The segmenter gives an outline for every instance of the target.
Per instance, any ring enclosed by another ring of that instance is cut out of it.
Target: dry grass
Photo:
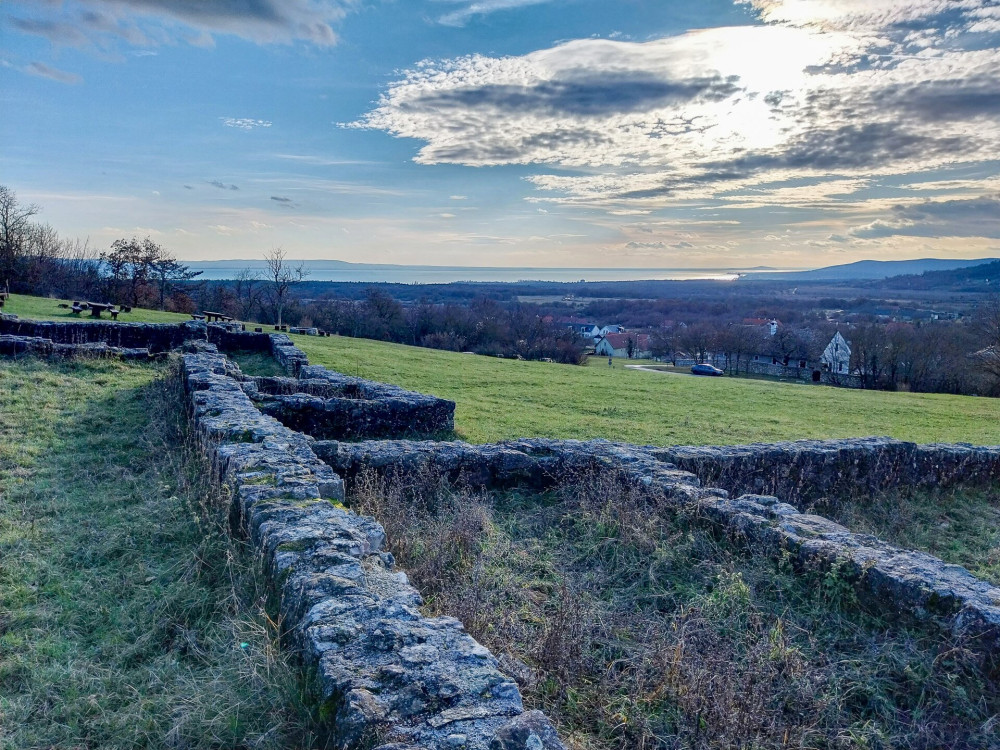
[[[1000,695],[980,677],[973,656],[941,636],[891,625],[859,609],[851,587],[836,572],[799,578],[787,564],[740,553],[684,515],[629,488],[588,475],[546,496],[502,495],[453,491],[433,477],[380,479],[368,475],[356,483],[352,503],[385,523],[394,554],[426,597],[428,612],[458,615],[472,634],[500,655],[504,668],[521,683],[527,702],[550,713],[573,748],[584,750],[611,748],[983,748],[995,746]]]

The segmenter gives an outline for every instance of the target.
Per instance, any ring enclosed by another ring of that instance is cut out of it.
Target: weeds
[[[424,595],[429,613],[459,616],[471,633],[498,654],[504,669],[519,681],[527,702],[550,713],[571,747],[586,750],[613,748],[986,748],[998,745],[995,734],[1000,695],[981,676],[971,655],[939,635],[890,625],[860,610],[842,570],[802,577],[791,574],[789,565],[739,553],[690,517],[649,495],[602,476],[582,476],[543,496],[510,493],[492,496],[449,488],[433,476],[380,479],[368,474],[355,483],[352,503],[384,521],[393,552]]]
[[[219,496],[185,423],[178,379],[164,368],[137,367],[111,361],[49,364],[30,360],[16,365],[0,363],[0,429],[6,448],[0,455],[0,746],[6,750],[30,748],[262,748],[313,747],[319,745],[296,673],[278,651],[275,626],[263,608],[265,592],[249,553],[226,533],[226,498]]]

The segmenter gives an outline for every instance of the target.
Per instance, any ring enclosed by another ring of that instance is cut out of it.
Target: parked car
[[[724,374],[723,370],[702,362],[701,364],[696,364],[691,367],[691,372],[696,375],[720,376]]]

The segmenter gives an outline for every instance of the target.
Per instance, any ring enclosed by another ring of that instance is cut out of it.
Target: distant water
[[[683,280],[706,279],[730,281],[751,270],[710,268],[680,269],[650,268],[527,268],[385,265],[344,263],[334,264],[328,261],[306,262],[302,263],[308,272],[307,280],[372,283],[435,284],[469,281],[477,282],[549,281],[553,282],[659,280]],[[263,264],[259,261],[217,261],[213,262],[191,262],[187,264],[194,270],[204,271],[199,279],[211,280],[232,279],[242,270],[250,268],[263,275]]]

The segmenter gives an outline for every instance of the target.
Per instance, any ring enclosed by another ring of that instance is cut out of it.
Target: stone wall
[[[977,446],[958,444],[940,444],[920,445],[884,437],[845,440],[801,441],[716,447],[676,446],[652,449],[652,456],[697,475],[704,484],[724,488],[732,493],[774,494],[801,508],[807,508],[818,501],[833,498],[853,498],[863,501],[866,497],[901,486],[922,487],[974,486],[1000,481],[1000,446]]]
[[[263,412],[275,417],[288,427],[322,439],[337,439],[423,437],[453,433],[455,402],[410,391],[394,386],[339,374],[318,366],[299,367],[300,378],[254,378],[244,382],[244,389]]]
[[[407,750],[450,748],[478,750],[555,750],[563,747],[549,721],[538,711],[525,712],[516,684],[499,670],[496,658],[467,634],[459,621],[449,617],[427,618],[419,613],[420,597],[383,549],[384,533],[377,521],[342,508],[343,484],[330,467],[315,456],[310,439],[258,411],[240,385],[241,372],[210,345],[199,344],[183,357],[183,379],[192,405],[194,425],[223,482],[232,489],[232,517],[262,557],[266,574],[279,597],[282,620],[317,685],[322,716],[329,717],[338,747],[346,749]]]
[[[663,460],[666,454],[660,449],[599,441],[570,441],[526,439],[485,446],[451,443],[392,441],[367,441],[355,443],[320,441],[313,445],[316,454],[349,480],[365,467],[384,473],[395,472],[405,477],[434,472],[472,486],[509,488],[520,484],[537,490],[564,481],[576,481],[588,471],[599,471],[667,497],[673,504],[721,530],[756,553],[775,557],[786,556],[798,569],[814,571],[834,569],[854,586],[862,602],[879,613],[930,624],[954,635],[982,656],[984,671],[1000,680],[1000,588],[978,579],[961,566],[949,564],[926,553],[897,548],[869,535],[857,534],[825,518],[803,512],[771,495],[748,494],[732,499],[725,490],[704,488],[697,477]],[[982,461],[984,474],[992,471],[993,453],[971,453]],[[941,446],[927,446],[928,453],[935,453]]]
[[[152,352],[163,352],[178,348],[187,340],[194,338],[205,338],[207,332],[203,323],[194,322],[177,324],[125,323],[97,320],[92,322],[78,321],[41,321],[16,319],[12,316],[4,316],[0,321],[0,334],[33,338],[47,339],[55,344],[106,344],[113,347],[127,349],[145,348]]]
[[[153,356],[147,348],[128,348],[114,347],[102,342],[77,344],[65,344],[53,343],[50,339],[33,337],[0,334],[0,356],[10,356],[31,355],[44,357],[55,356],[92,358],[109,357],[134,360],[150,360]]]

